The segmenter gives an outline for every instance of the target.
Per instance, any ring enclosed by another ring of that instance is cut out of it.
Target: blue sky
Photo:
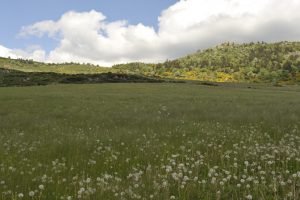
[[[175,0],[2,0],[2,3],[0,7],[0,27],[2,27],[0,33],[0,44],[12,48],[25,48],[33,44],[38,44],[48,51],[52,49],[57,45],[57,41],[44,37],[41,39],[33,37],[19,38],[17,36],[22,26],[29,25],[42,20],[58,20],[62,15],[68,11],[73,10],[78,12],[94,10],[101,12],[106,16],[108,21],[113,21],[125,19],[131,24],[143,23],[144,25],[153,26],[157,29],[157,19],[163,9],[164,10],[177,1]]]
[[[3,0],[0,9],[0,57],[7,57],[29,59],[45,62],[53,62],[58,63],[67,62],[91,63],[109,67],[117,63],[140,62],[162,62],[168,59],[173,59],[181,57],[200,49],[208,48],[224,42],[230,42],[243,43],[261,41],[269,42],[286,41],[300,41],[300,0],[169,0],[28,0]]]

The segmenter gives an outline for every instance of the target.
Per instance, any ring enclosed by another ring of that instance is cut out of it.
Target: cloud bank
[[[59,45],[47,54],[43,49],[36,48],[29,51],[13,50],[0,46],[0,56],[21,57],[34,59],[39,61],[52,62],[71,62],[92,63],[107,66],[114,64],[137,61],[150,62],[158,62],[174,58],[227,41],[240,42],[261,41],[272,42],[286,40],[294,41],[300,39],[300,0],[294,0],[209,0],[181,0],[163,11],[158,18],[158,30],[142,24],[131,25],[124,20],[110,22],[106,19],[105,15],[94,10],[87,12],[78,12],[72,11],[65,13],[58,21],[42,21],[22,28],[19,34],[20,37],[30,36],[41,37],[49,37],[59,41]]]

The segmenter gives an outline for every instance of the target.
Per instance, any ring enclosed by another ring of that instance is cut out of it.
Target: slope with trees
[[[132,63],[115,65],[111,68],[107,68],[89,64],[66,63],[62,64],[52,64],[36,62],[28,60],[0,58],[0,67],[8,69],[14,69],[26,72],[50,72],[70,74],[85,74],[106,73],[110,72],[114,73],[131,74],[173,79],[181,79],[220,82],[268,82],[288,84],[300,82],[300,42],[290,42],[268,43],[260,42],[256,43],[240,44],[231,43],[227,42],[212,48],[204,50],[200,50],[193,54],[188,55],[182,58],[177,59],[156,64],[146,63]]]
[[[116,68],[120,69],[124,68],[129,71],[146,75],[150,74],[153,75],[166,78],[187,79],[208,81],[225,82],[275,82],[294,83],[300,81],[300,42],[284,42],[269,44],[262,42],[257,43],[241,44],[225,43],[215,47],[194,53],[182,58],[171,61],[167,61],[156,65],[137,63],[123,65]]]

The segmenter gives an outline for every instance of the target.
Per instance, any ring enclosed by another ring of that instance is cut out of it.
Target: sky
[[[0,57],[6,57],[32,59],[37,61],[58,63],[67,62],[92,63],[108,67],[118,63],[137,62],[159,62],[180,57],[200,49],[208,48],[227,41],[240,43],[262,41],[270,42],[285,41],[300,41],[300,0],[183,0],[73,0],[2,0],[0,10]]]

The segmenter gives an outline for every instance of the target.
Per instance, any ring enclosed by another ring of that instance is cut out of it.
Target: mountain
[[[4,58],[0,58],[0,67],[8,69],[15,69],[26,72],[50,72],[72,74],[85,74],[108,73],[108,72],[126,74],[134,74],[146,76],[174,79],[199,80],[203,81],[224,82],[268,82],[288,84],[300,83],[300,42],[290,42],[268,43],[263,42],[242,44],[231,43],[227,42],[212,48],[204,50],[200,50],[194,53],[181,58],[157,64],[139,63],[132,63],[116,65],[111,68],[107,68],[88,64],[78,64],[74,63],[58,64],[48,64],[36,62],[29,60],[16,60]]]

